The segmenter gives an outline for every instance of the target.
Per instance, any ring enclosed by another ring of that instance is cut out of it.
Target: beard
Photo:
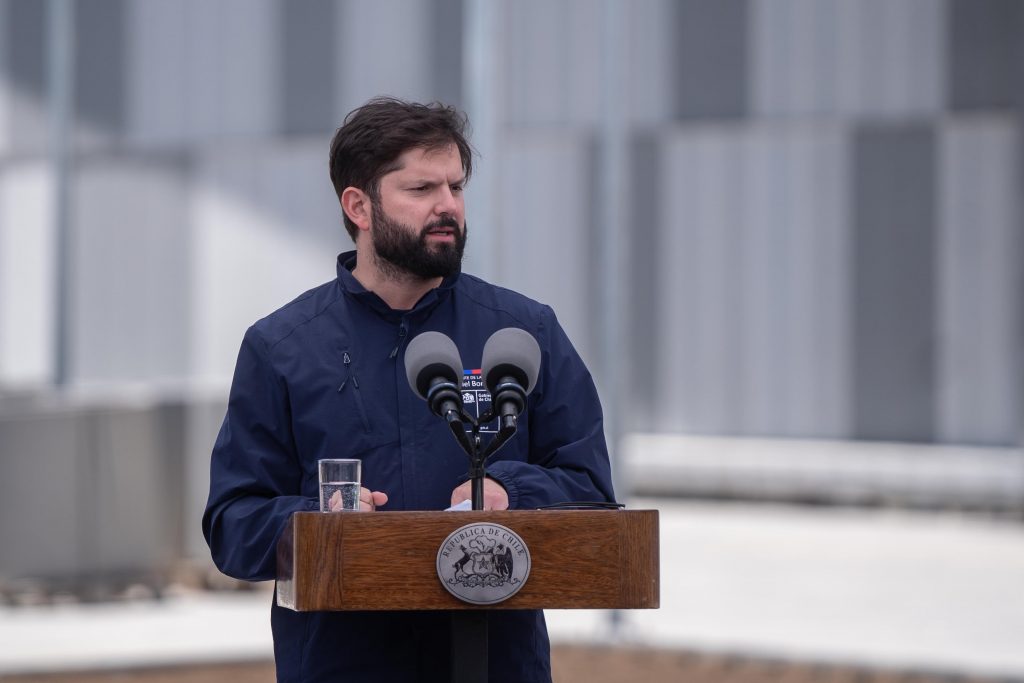
[[[373,202],[373,220],[371,234],[377,268],[385,275],[392,278],[399,278],[410,275],[422,279],[452,276],[460,270],[469,228],[464,225],[462,230],[454,218],[445,216],[424,226],[417,235],[415,229],[388,216],[378,202]],[[451,227],[454,231],[454,242],[428,245],[428,231],[440,227]]]

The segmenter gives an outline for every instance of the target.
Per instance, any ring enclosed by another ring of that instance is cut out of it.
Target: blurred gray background
[[[158,584],[181,563],[209,563],[199,528],[210,455],[241,336],[250,323],[333,275],[335,254],[350,247],[328,176],[328,141],[346,113],[377,93],[454,103],[470,114],[479,170],[466,192],[472,235],[466,269],[551,304],[600,382],[621,490],[647,494],[997,511],[1020,515],[1024,505],[1024,343],[1021,139],[1024,108],[1024,3],[1008,0],[515,0],[179,0],[0,0],[0,549],[0,580],[43,578],[58,582],[142,574]]]

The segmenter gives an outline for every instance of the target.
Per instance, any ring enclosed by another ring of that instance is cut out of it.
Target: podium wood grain
[[[658,608],[660,594],[657,510],[538,510],[534,511],[456,512],[294,513],[277,545],[278,604],[298,611],[343,610]],[[514,530],[528,546],[532,564],[528,581],[517,594],[502,603],[481,607],[462,602],[446,591],[438,578],[436,568],[437,550],[452,531],[476,522],[500,524]]]

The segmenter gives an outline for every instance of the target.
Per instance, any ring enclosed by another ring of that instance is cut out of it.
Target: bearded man
[[[484,491],[484,509],[533,509],[565,501],[614,501],[600,405],[591,376],[549,307],[460,271],[467,236],[464,190],[472,171],[472,151],[465,137],[466,117],[450,106],[377,98],[349,114],[331,142],[330,174],[355,250],[337,256],[336,279],[310,290],[249,328],[242,341],[223,424],[212,453],[210,493],[202,527],[216,565],[225,574],[245,580],[275,579],[275,545],[292,512],[319,510],[317,460],[324,458],[354,458],[362,460],[361,510],[440,510],[471,498],[466,458],[444,421],[434,417],[410,387],[403,367],[407,341],[425,331],[440,331],[453,339],[469,369],[479,368],[484,342],[497,330],[511,326],[531,332],[542,350],[541,371],[518,423],[518,432],[488,462]],[[293,612],[275,605],[270,608],[278,681],[447,681],[451,666],[450,614],[443,612]],[[490,616],[489,680],[517,682],[550,681],[550,649],[542,611],[495,610]]]

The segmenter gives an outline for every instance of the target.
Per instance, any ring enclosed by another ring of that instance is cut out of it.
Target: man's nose
[[[451,188],[445,185],[440,188],[434,212],[438,215],[448,214],[449,215],[458,215],[458,200]]]

